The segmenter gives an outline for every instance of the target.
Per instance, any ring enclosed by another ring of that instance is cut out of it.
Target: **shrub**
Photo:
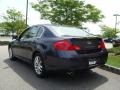
[[[8,45],[9,43],[9,41],[0,41],[0,45]]]

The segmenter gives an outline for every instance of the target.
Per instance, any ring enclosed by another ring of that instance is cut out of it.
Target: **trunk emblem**
[[[87,41],[87,45],[88,43],[89,45],[93,43],[91,41]]]

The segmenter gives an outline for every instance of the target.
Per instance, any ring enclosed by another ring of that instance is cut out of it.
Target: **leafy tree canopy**
[[[18,35],[22,32],[20,31],[23,31],[24,30],[26,26],[24,17],[21,12],[16,10],[17,9],[9,9],[6,11],[6,15],[3,16],[3,21],[4,22],[0,23],[0,27],[4,30],[6,30],[4,32],[6,33],[4,34],[15,33]]]
[[[86,4],[84,1],[78,0],[38,0],[38,2],[36,3],[32,3],[32,9],[33,7],[36,11],[40,12],[42,20],[43,19],[47,19],[51,21],[53,23],[62,25],[66,25],[77,26],[82,27],[83,23],[90,22],[96,23],[97,22],[102,21],[100,20],[104,17],[101,13],[101,11],[94,6],[90,4]]]

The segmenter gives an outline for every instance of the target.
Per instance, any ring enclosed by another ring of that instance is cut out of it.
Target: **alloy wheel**
[[[43,70],[42,62],[40,56],[36,56],[34,59],[34,67],[35,71],[38,75],[42,74]]]

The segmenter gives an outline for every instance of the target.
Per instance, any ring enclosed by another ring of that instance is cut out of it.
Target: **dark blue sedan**
[[[81,29],[75,27],[71,27],[52,25],[36,25],[28,28],[18,37],[13,37],[15,40],[10,43],[8,48],[10,60],[14,60],[17,58],[28,62],[32,64],[34,68],[35,74],[39,77],[45,77],[47,73],[47,71],[54,71],[59,70],[72,71],[72,72],[76,71],[85,70],[97,67],[98,66],[104,65],[108,57],[108,53],[106,49],[103,41],[102,38],[96,37],[93,36]]]

